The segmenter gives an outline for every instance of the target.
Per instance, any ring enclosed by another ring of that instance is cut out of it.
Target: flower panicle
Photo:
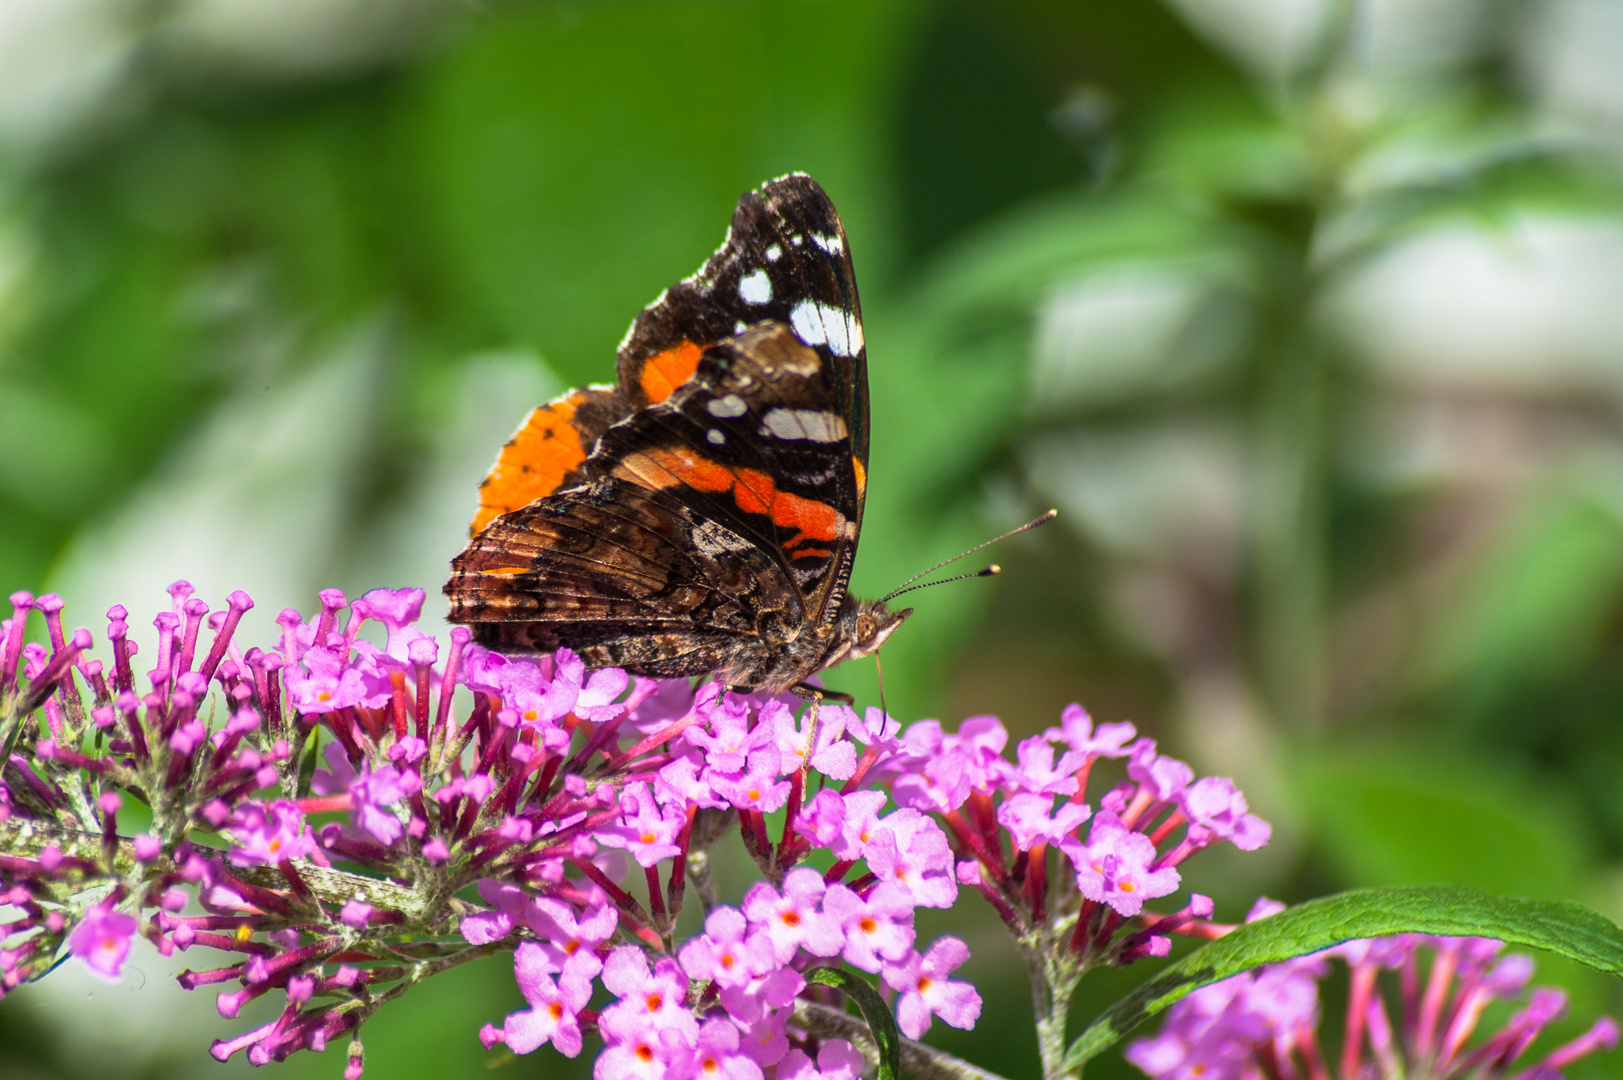
[[[1209,1080],[1261,1080],[1266,1077],[1305,1076],[1357,1080],[1370,1076],[1417,1076],[1440,1080],[1470,1076],[1485,1080],[1551,1078],[1583,1056],[1617,1047],[1619,1025],[1604,1015],[1580,1035],[1526,1062],[1530,1049],[1551,1024],[1565,1016],[1567,996],[1560,990],[1540,986],[1524,996],[1535,966],[1526,955],[1502,955],[1503,941],[1406,934],[1350,941],[1325,951],[1242,974],[1196,990],[1171,1008],[1159,1034],[1130,1044],[1126,1059],[1154,1080],[1200,1076]],[[1322,1049],[1319,986],[1337,960],[1347,967],[1349,985],[1338,1059],[1330,1063]],[[1496,1032],[1477,1031],[1489,1004],[1521,998],[1525,1001]],[[1377,978],[1382,971],[1396,972],[1397,1001],[1388,1001]],[[1251,917],[1266,917],[1281,906],[1263,902]]]
[[[1198,778],[1185,763],[1164,755],[1129,723],[1096,725],[1078,705],[1064,709],[1060,726],[1019,742],[1013,762],[1005,753],[1009,733],[995,717],[976,717],[949,734],[935,721],[918,721],[904,731],[872,709],[865,730],[885,729],[868,768],[903,809],[942,820],[953,842],[936,864],[944,879],[973,886],[991,903],[1017,938],[1046,942],[1035,950],[1045,955],[1068,955],[1067,966],[1077,974],[1098,963],[1122,964],[1168,953],[1171,933],[1209,937],[1222,930],[1210,922],[1211,902],[1196,894],[1181,911],[1161,917],[1144,911],[1146,902],[1175,892],[1181,880],[1177,867],[1195,853],[1223,840],[1250,851],[1267,843],[1271,827],[1250,812],[1243,795],[1226,778]],[[1085,796],[1096,762],[1124,758],[1127,779],[1104,793],[1095,808]],[[823,821],[833,820],[839,808],[814,806]],[[876,872],[888,872],[882,858]]]
[[[143,675],[125,607],[108,611],[106,662],[90,658],[90,633],[63,631],[60,599],[17,594],[0,634],[0,709],[8,758],[0,789],[0,888],[19,916],[0,933],[0,995],[70,954],[102,978],[117,979],[138,933],[166,955],[203,945],[237,958],[224,966],[182,972],[182,987],[213,990],[220,1015],[234,1019],[252,1000],[278,993],[284,1005],[276,1020],[212,1044],[213,1056],[267,1063],[350,1036],[349,1076],[365,1065],[356,1033],[373,1011],[426,976],[496,950],[511,951],[528,1007],[480,1036],[523,1053],[547,1043],[576,1054],[586,1033],[605,1040],[594,1071],[604,1080],[646,1073],[652,1060],[669,1076],[720,1068],[737,1077],[844,1075],[861,1071],[861,1057],[848,1042],[810,1037],[796,1013],[809,964],[840,961],[879,979],[910,1036],[937,1019],[968,1028],[981,1009],[974,987],[947,976],[968,954],[957,938],[914,949],[914,908],[950,905],[957,893],[950,841],[940,824],[913,808],[885,811],[886,793],[861,785],[892,737],[833,705],[587,669],[573,653],[517,658],[486,652],[459,626],[442,643],[420,629],[422,590],[375,590],[354,601],[326,589],[314,613],[280,612],[275,644],[243,648],[237,631],[253,599],[239,591],[214,612],[186,581],[153,620],[159,642]],[[719,903],[707,875],[708,849],[733,822],[765,877],[735,907]],[[706,933],[684,943],[672,936],[690,884],[707,906]],[[822,847],[870,870],[850,882],[797,864]],[[152,829],[132,837],[119,831],[120,809],[131,795],[151,810]],[[34,611],[42,613],[50,648],[25,641]],[[587,1006],[599,982],[618,1000],[600,1011]]]

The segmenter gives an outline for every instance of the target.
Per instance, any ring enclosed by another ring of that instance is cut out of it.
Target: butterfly
[[[733,690],[818,694],[805,680],[839,662],[871,654],[913,611],[855,598],[847,591],[863,518],[869,443],[869,404],[861,310],[845,231],[828,195],[811,177],[795,172],[741,196],[722,247],[692,276],[671,286],[636,318],[617,352],[617,384],[585,386],[534,410],[506,446],[480,488],[480,507],[445,588],[452,622],[469,624],[477,642],[497,652],[547,652],[567,646],[591,668],[612,667],[655,678],[710,674]]]

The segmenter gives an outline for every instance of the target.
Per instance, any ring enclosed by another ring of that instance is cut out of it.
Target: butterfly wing
[[[854,560],[861,500],[849,426],[839,411],[836,366],[782,323],[764,322],[705,352],[694,376],[664,401],[651,405],[606,433],[586,470],[593,474],[615,476],[653,490],[668,491],[698,516],[753,544],[793,585],[795,627],[825,628],[836,615]]]
[[[816,350],[827,365],[833,409],[841,415],[850,433],[858,480],[853,518],[860,526],[868,458],[869,412],[865,346],[859,297],[844,228],[830,198],[817,182],[805,174],[793,173],[772,181],[740,198],[725,242],[696,274],[670,287],[636,319],[618,350],[620,388],[634,408],[662,401],[694,375],[704,350],[766,320],[788,324],[804,344]]]
[[[672,287],[638,317],[619,351],[620,387],[579,390],[537,410],[504,452],[484,487],[474,537],[446,586],[453,621],[474,623],[478,640],[492,648],[539,650],[570,646],[592,662],[659,676],[731,669],[735,684],[749,684],[751,673],[823,651],[812,638],[832,624],[849,579],[863,507],[868,421],[865,357],[859,307],[843,229],[827,195],[808,177],[791,174],[741,198],[727,241],[697,274]]]
[[[498,460],[479,487],[479,508],[470,526],[470,535],[476,535],[501,515],[524,508],[536,500],[579,484],[585,479],[580,469],[605,431],[630,411],[618,387],[593,386],[571,391],[533,411],[499,453]]]
[[[453,621],[473,623],[480,644],[503,651],[548,651],[567,645],[598,665],[624,666],[646,675],[688,674],[722,667],[724,656],[758,634],[763,611],[788,613],[792,605],[781,575],[756,546],[702,519],[671,494],[609,476],[497,518],[454,562],[450,586]]]

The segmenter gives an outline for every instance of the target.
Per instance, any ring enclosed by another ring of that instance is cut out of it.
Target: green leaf
[[[849,971],[827,966],[821,966],[806,970],[803,975],[808,983],[834,987],[857,1004],[870,1028],[881,1055],[878,1072],[878,1080],[900,1080],[900,1035],[889,1007],[870,983]]]
[[[1457,885],[1357,890],[1311,901],[1239,928],[1173,964],[1105,1012],[1072,1043],[1066,1059],[1066,1069],[1076,1069],[1148,1019],[1160,1013],[1192,991],[1255,967],[1311,953],[1349,940],[1412,932],[1441,935],[1492,937],[1512,944],[1542,949],[1614,975],[1623,976],[1623,929],[1577,903],[1539,901],[1497,895]]]

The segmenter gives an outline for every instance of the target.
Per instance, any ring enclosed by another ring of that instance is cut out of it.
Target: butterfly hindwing
[[[480,486],[480,507],[470,526],[470,535],[476,535],[498,516],[527,506],[534,501],[582,482],[580,469],[605,431],[630,411],[617,387],[593,386],[571,391],[534,410],[503,447],[493,468]]]
[[[652,489],[614,477],[605,477],[498,518],[452,563],[451,620],[474,623],[482,642],[494,628],[528,624],[530,648],[579,647],[611,638],[685,630],[748,638],[794,619],[794,599],[767,555],[750,542],[698,517],[671,492]]]

